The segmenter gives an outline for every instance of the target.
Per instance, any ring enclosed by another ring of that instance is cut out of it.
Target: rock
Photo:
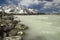
[[[3,39],[5,40],[21,40],[23,38],[20,36],[10,36],[12,37],[7,37]]]
[[[27,26],[23,24],[17,24],[15,28],[19,28],[20,30],[24,30],[28,29],[28,26]]]
[[[3,12],[1,13],[0,14],[0,32],[2,33],[2,36],[1,36],[3,40],[22,40],[24,35],[25,35],[25,32],[24,32],[27,28],[28,30],[28,26],[25,25],[20,23],[18,23],[22,21],[14,20],[14,19],[13,15],[10,15],[4,12]],[[3,32],[1,32],[1,31],[2,31]],[[4,35],[5,34],[7,35]]]
[[[25,35],[23,31],[18,31],[17,34],[19,36],[24,36]]]

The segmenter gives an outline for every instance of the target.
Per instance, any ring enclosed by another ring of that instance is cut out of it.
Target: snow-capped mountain
[[[2,11],[2,7],[0,5],[0,11]]]
[[[29,9],[22,6],[10,5],[6,6],[1,7],[0,5],[0,11],[5,11],[3,12],[10,13],[21,14],[29,14],[38,13],[38,10],[33,9]]]
[[[32,8],[31,10],[33,9],[39,10],[41,13],[60,13],[60,0],[2,0],[2,1],[0,1],[0,4],[1,6],[4,6],[4,5],[10,5],[13,4],[13,5],[21,5],[27,7],[27,8]],[[21,12],[22,12],[22,9]],[[30,9],[29,10],[30,10]]]

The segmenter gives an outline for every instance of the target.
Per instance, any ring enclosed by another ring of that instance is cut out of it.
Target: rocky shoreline
[[[23,38],[25,34],[25,30],[28,29],[28,26],[25,25],[20,23],[22,21],[15,20],[13,15],[6,15],[8,14],[3,12],[1,13],[0,14],[0,28],[1,30],[0,31],[3,31],[1,32],[2,36],[1,34],[0,36],[2,39],[3,40],[23,40]],[[2,33],[3,33],[3,34],[2,35]]]

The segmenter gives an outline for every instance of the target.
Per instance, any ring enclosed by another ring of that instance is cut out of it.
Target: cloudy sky
[[[52,13],[60,12],[60,0],[0,0],[0,5],[7,5],[11,4],[18,5],[22,5],[28,8],[31,8],[39,10],[41,12],[49,13],[54,12]]]

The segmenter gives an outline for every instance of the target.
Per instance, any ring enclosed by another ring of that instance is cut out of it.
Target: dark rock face
[[[13,15],[8,15],[7,13],[1,12],[0,15],[0,37],[4,40],[6,40],[6,36],[7,38],[7,40],[11,40],[12,39],[13,40],[12,37],[13,36],[14,37],[18,36],[16,37],[20,37],[20,40],[23,39],[24,33],[25,35],[24,31],[29,28],[27,26],[23,24],[19,24],[19,21],[15,20],[14,19]],[[11,39],[8,38],[10,37]]]

